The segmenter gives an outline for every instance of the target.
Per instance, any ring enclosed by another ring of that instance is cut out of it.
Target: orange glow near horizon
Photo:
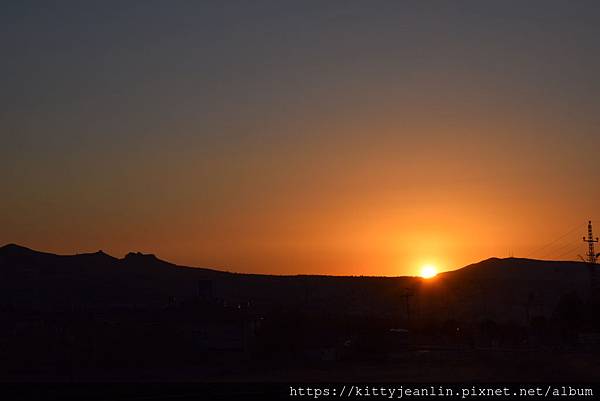
[[[542,7],[474,6],[469,12],[450,7],[424,7],[418,2],[382,2],[376,7],[315,2],[256,7],[251,1],[223,7],[219,2],[192,2],[194,11],[161,5],[138,7],[122,1],[123,7],[106,6],[106,12],[92,13],[70,5],[1,14],[9,31],[5,37],[10,63],[0,63],[6,79],[1,123],[4,134],[0,160],[3,191],[0,201],[0,244],[15,243],[42,251],[64,254],[104,251],[118,258],[137,250],[177,264],[246,273],[285,275],[308,274],[355,276],[419,276],[423,265],[432,264],[442,273],[496,256],[575,260],[588,251],[582,241],[589,219],[598,218],[600,193],[597,151],[600,147],[597,38],[600,34],[600,7]],[[78,19],[85,13],[91,23],[61,23]]]

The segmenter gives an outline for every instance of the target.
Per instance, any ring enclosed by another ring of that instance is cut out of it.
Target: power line
[[[549,242],[543,245],[533,249],[530,253],[533,256],[539,252],[542,251],[548,247],[555,244],[561,240],[567,237],[573,233],[581,227],[581,223],[577,223],[576,225],[563,234]]]
[[[569,248],[566,252],[565,251],[552,259],[559,260],[565,256],[570,254],[573,255],[580,246],[578,243],[576,246]],[[575,259],[574,257],[571,259]]]
[[[576,240],[572,239],[572,240],[554,248],[549,250],[546,252],[544,252],[540,258],[546,258],[553,255],[560,254],[561,254],[569,247],[573,248],[573,247],[577,248],[580,247],[580,243]]]

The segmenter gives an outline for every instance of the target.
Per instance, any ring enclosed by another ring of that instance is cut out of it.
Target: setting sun
[[[431,278],[437,275],[437,270],[435,266],[431,265],[427,265],[423,266],[420,273],[421,277],[426,279]]]

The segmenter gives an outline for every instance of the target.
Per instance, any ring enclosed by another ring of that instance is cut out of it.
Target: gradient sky
[[[3,190],[0,199],[0,243],[12,242],[60,254],[103,250],[119,257],[129,251],[149,252],[176,263],[255,273],[385,275],[417,274],[422,263],[434,263],[444,271],[493,256],[518,256],[573,259],[586,251],[581,239],[588,218],[597,218],[600,206],[600,175],[597,156],[600,149],[600,3],[596,1],[183,1],[23,1],[3,2],[0,14],[0,175]]]

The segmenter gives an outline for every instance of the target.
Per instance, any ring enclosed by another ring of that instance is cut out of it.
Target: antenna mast
[[[594,249],[594,243],[596,243],[599,241],[598,237],[594,238],[593,235],[592,227],[592,223],[590,220],[588,223],[588,234],[587,238],[583,236],[583,241],[588,243],[588,247],[587,262],[591,264],[596,264],[597,262],[597,256]]]
[[[600,284],[597,260],[600,255],[595,253],[594,244],[599,241],[598,237],[594,238],[592,228],[592,223],[590,220],[588,223],[588,234],[587,238],[583,236],[583,241],[588,243],[588,249],[587,258],[586,262],[589,264],[590,274],[591,294],[593,300],[599,295]]]

